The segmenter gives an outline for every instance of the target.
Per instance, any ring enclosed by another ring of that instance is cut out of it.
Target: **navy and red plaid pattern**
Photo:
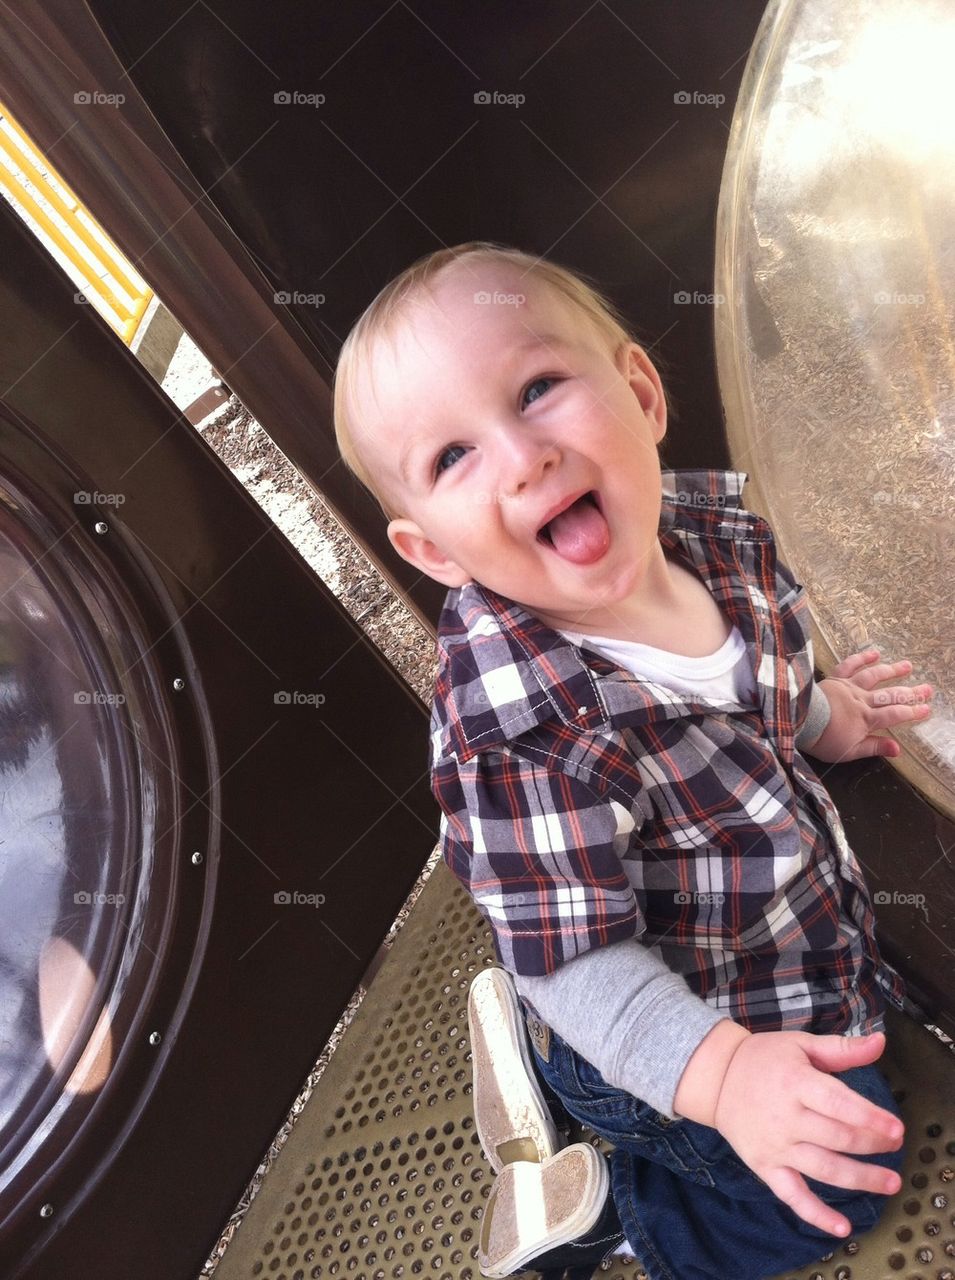
[[[544,974],[593,947],[637,936],[712,1006],[750,1029],[862,1034],[882,1026],[883,994],[900,1003],[903,980],[879,958],[870,897],[831,797],[795,744],[811,700],[814,672],[804,590],[777,556],[769,523],[739,504],[746,471],[665,470],[659,535],[663,546],[697,572],[744,638],[759,692],[756,706],[680,693],[626,671],[584,643],[576,646],[518,604],[472,582],[448,592],[440,620],[430,745],[432,788],[441,809],[442,854],[489,922],[499,963],[513,973]]]

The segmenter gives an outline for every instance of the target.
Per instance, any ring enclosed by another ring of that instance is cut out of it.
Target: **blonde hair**
[[[631,341],[640,342],[616,308],[580,273],[574,273],[554,262],[490,241],[471,241],[423,255],[390,281],[377,295],[354,324],[341,349],[333,381],[333,416],[336,441],[344,464],[373,495],[388,520],[400,514],[390,510],[379,483],[359,455],[355,445],[356,406],[355,387],[359,367],[372,361],[374,344],[384,335],[391,334],[410,304],[435,282],[439,274],[454,263],[467,269],[469,264],[511,266],[541,281],[585,317],[610,344],[612,351]]]

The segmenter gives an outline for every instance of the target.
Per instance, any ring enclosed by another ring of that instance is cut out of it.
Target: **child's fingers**
[[[866,1163],[853,1159],[846,1155],[805,1143],[796,1143],[791,1150],[790,1157],[793,1167],[806,1176],[835,1187],[887,1195],[895,1194],[902,1187],[902,1178],[895,1171],[876,1164]]]
[[[844,1125],[883,1137],[887,1145],[881,1150],[896,1149],[905,1131],[901,1120],[890,1112],[861,1096],[842,1082],[820,1074],[818,1082],[814,1081],[800,1094],[803,1104],[824,1117],[838,1120]]]
[[[839,663],[832,671],[831,675],[843,678],[850,678],[859,671],[867,667],[872,667],[873,663],[879,661],[879,651],[875,649],[868,649],[850,655]]]
[[[777,1197],[786,1204],[798,1217],[828,1234],[843,1237],[850,1233],[851,1225],[847,1218],[823,1202],[808,1186],[804,1179],[796,1170],[789,1168],[757,1171]]]
[[[897,685],[886,689],[877,689],[872,692],[873,705],[876,709],[883,710],[889,708],[902,710],[907,713],[906,718],[913,718],[913,713],[918,714],[924,708],[930,712],[931,708],[928,702],[933,692],[933,685],[926,683],[914,686]]]
[[[857,1126],[847,1123],[841,1115],[835,1118],[806,1110],[800,1115],[798,1123],[798,1135],[801,1143],[811,1144],[820,1148],[852,1155],[869,1155],[891,1150],[897,1150],[903,1141],[901,1132],[896,1138],[891,1138],[882,1131],[863,1126]]]

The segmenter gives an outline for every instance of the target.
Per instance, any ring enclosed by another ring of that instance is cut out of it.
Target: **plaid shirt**
[[[898,1005],[905,990],[901,979],[878,955],[870,897],[832,799],[794,743],[808,712],[815,677],[804,590],[777,557],[769,523],[739,504],[746,471],[665,470],[659,535],[662,546],[696,571],[743,636],[758,688],[758,706],[680,693],[625,670],[584,643],[577,646],[515,603],[472,581],[448,592],[440,619],[430,745],[431,782],[440,807],[442,854],[489,922],[499,963],[513,973],[544,975],[586,950],[636,936],[712,1006],[750,1029],[862,1034],[882,1025],[883,993]]]

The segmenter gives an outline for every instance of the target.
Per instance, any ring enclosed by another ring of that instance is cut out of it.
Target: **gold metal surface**
[[[467,1027],[467,994],[477,968],[496,963],[488,929],[473,903],[443,863],[438,864],[215,1272],[217,1280],[315,1280],[333,1276],[367,1280],[397,1280],[420,1275],[435,1280],[481,1280],[476,1258],[483,1207],[495,1176],[480,1148],[471,1110],[471,1066]],[[904,1186],[876,1230],[839,1246],[832,1260],[785,1276],[785,1280],[886,1280],[895,1275],[935,1280],[955,1265],[955,1110],[955,1059],[949,1049],[917,1023],[892,1015],[884,1067],[894,1089],[902,1090],[908,1147]],[[618,1259],[596,1274],[609,1280],[640,1280],[640,1266]],[[573,1134],[609,1152],[610,1146],[585,1129]],[[918,1250],[931,1250],[931,1265],[919,1263]]]

